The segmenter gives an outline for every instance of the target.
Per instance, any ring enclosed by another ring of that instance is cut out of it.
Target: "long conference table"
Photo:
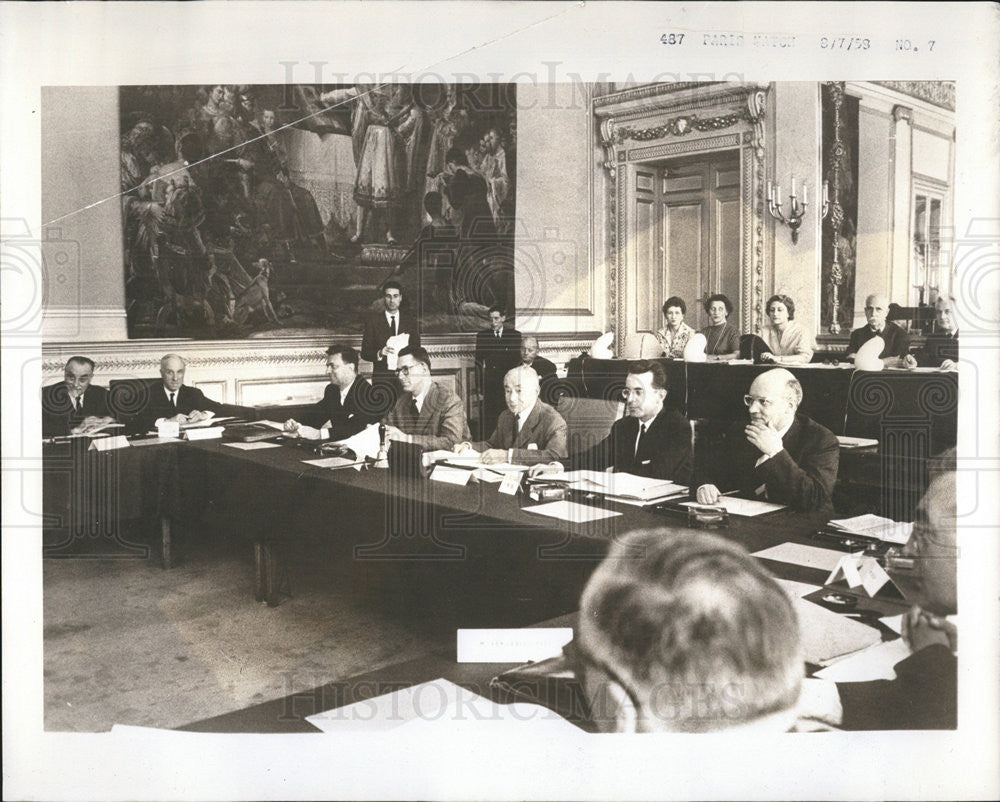
[[[530,598],[530,621],[544,621],[575,612],[584,583],[615,539],[637,528],[662,528],[681,533],[693,531],[683,513],[594,499],[579,500],[621,514],[581,524],[532,514],[530,498],[500,494],[495,483],[458,486],[391,469],[326,469],[305,463],[316,455],[294,444],[247,450],[214,440],[167,442],[98,453],[86,451],[83,443],[46,445],[45,464],[66,468],[76,461],[75,470],[53,470],[46,478],[48,524],[85,526],[84,536],[118,550],[126,540],[111,524],[95,527],[93,517],[73,510],[74,492],[106,482],[121,482],[97,501],[119,514],[141,514],[156,520],[165,536],[164,561],[176,557],[167,541],[172,521],[196,521],[207,504],[224,510],[231,526],[252,544],[254,555],[253,598],[276,606],[293,587],[297,563],[287,556],[321,542],[323,559],[337,560],[341,568],[372,574],[399,566],[431,569],[407,574],[405,579],[437,593],[453,586],[467,591],[444,594],[450,604],[465,605],[485,620],[512,598]],[[437,650],[417,659],[183,727],[187,730],[225,732],[315,732],[306,716],[442,677],[480,695],[507,702],[488,681],[510,665],[458,664],[451,650]],[[811,545],[828,545],[811,537],[828,517],[784,510],[753,518],[732,516],[727,527],[712,530],[754,552],[788,541]],[[824,585],[829,571],[795,563],[761,560],[777,577],[816,586]],[[856,594],[858,606],[889,615],[904,610],[901,600],[867,600]],[[73,478],[83,471],[93,476],[82,486]],[[504,625],[499,614],[493,626]]]

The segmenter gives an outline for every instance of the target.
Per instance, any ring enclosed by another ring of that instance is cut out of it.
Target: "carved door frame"
[[[770,284],[771,227],[765,217],[765,149],[764,120],[768,85],[735,83],[646,85],[595,98],[592,110],[600,122],[599,132],[607,177],[605,222],[608,272],[608,320],[613,325],[619,350],[628,336],[628,276],[634,275],[633,252],[627,240],[629,199],[629,187],[634,185],[634,169],[639,164],[662,161],[665,157],[708,154],[724,150],[738,150],[740,162],[740,331],[759,332],[762,322],[765,284]]]

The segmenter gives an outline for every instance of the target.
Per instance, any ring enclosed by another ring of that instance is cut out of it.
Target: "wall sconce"
[[[782,194],[780,185],[775,186],[773,182],[768,181],[767,190],[767,200],[769,214],[780,222],[789,226],[793,245],[798,243],[798,230],[801,225],[803,217],[808,206],[808,185],[803,182],[801,200],[796,195],[796,179],[792,176],[791,183],[791,190],[789,198],[789,215],[782,214]],[[826,217],[829,209],[828,184],[823,181],[821,219]]]

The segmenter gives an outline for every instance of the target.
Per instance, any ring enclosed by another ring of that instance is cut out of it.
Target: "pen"
[[[721,496],[734,496],[740,491],[736,490],[733,490],[718,494]]]

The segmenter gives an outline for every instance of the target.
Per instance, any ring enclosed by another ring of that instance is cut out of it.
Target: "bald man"
[[[502,381],[507,409],[499,414],[494,432],[487,441],[458,443],[454,450],[460,453],[471,449],[482,453],[481,460],[485,465],[509,462],[521,465],[529,465],[561,459],[567,457],[567,424],[554,408],[538,399],[541,379],[533,368],[521,365],[508,371]]]
[[[207,398],[200,389],[183,384],[187,362],[177,354],[167,354],[160,361],[161,381],[150,388],[149,397],[138,418],[139,428],[148,430],[163,421],[176,421],[180,423],[193,423],[207,418],[222,411],[223,406]]]
[[[694,487],[699,503],[717,504],[721,491],[734,491],[743,498],[771,501],[805,511],[832,511],[832,495],[839,464],[839,444],[832,432],[797,411],[802,399],[802,387],[792,373],[782,367],[757,375],[744,399],[749,411],[749,422],[728,432],[725,441],[700,459],[696,454]]]
[[[522,365],[533,368],[543,383],[548,379],[556,377],[557,369],[554,363],[538,354],[540,349],[538,339],[533,335],[522,335],[520,351]]]
[[[846,357],[849,361],[854,359],[859,349],[867,342],[877,336],[883,339],[885,348],[879,353],[885,367],[904,367],[903,361],[909,352],[909,335],[897,325],[886,320],[889,304],[886,297],[876,294],[867,296],[864,310],[868,324],[852,331]]]
[[[95,367],[94,361],[84,356],[72,356],[64,365],[64,381],[42,388],[42,424],[44,437],[62,436],[83,431],[107,423],[115,422],[109,407],[107,388],[92,384]]]

